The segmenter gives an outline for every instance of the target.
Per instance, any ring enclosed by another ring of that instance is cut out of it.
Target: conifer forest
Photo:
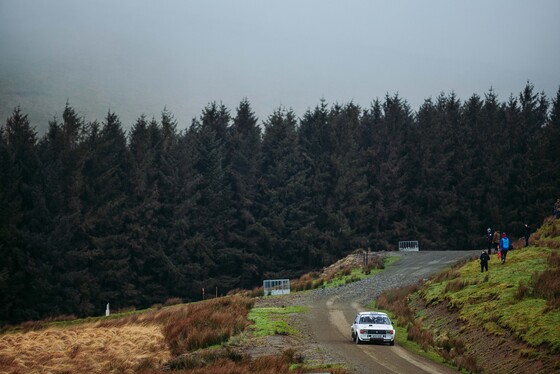
[[[560,91],[551,99],[528,82],[521,92],[503,100],[490,90],[482,97],[475,94],[463,102],[452,93],[425,100],[419,108],[411,109],[405,98],[393,94],[373,101],[369,107],[321,102],[298,117],[291,109],[277,108],[265,119],[257,119],[247,98],[234,111],[218,103],[209,103],[189,126],[180,131],[172,113],[164,108],[159,119],[140,116],[132,126],[124,127],[116,113],[109,111],[104,119],[86,123],[68,102],[60,119],[52,119],[45,134],[39,134],[19,107],[0,125],[0,325],[63,315],[89,316],[103,314],[107,303],[113,308],[146,308],[172,297],[200,301],[202,288],[224,294],[235,288],[253,288],[269,278],[292,278],[331,263],[358,248],[369,247],[374,251],[396,250],[399,240],[419,240],[421,250],[474,250],[484,246],[486,229],[505,231],[514,239],[522,236],[524,223],[538,227],[560,195]]]

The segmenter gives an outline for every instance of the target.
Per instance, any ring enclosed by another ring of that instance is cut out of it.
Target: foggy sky
[[[555,97],[560,84],[560,0],[486,0],[390,1],[356,0],[334,1],[323,0],[243,1],[224,0],[186,1],[150,1],[0,0],[0,120],[2,124],[18,104],[41,133],[55,116],[60,120],[66,101],[87,121],[102,120],[109,109],[119,115],[125,129],[130,127],[141,114],[158,118],[164,106],[175,115],[182,130],[212,101],[221,102],[234,113],[241,100],[246,97],[262,123],[278,107],[292,108],[299,117],[318,104],[323,97],[328,104],[353,102],[367,108],[374,99],[397,93],[415,110],[428,98],[453,92],[463,101],[474,94],[483,97],[492,86],[500,101],[507,101],[510,95],[518,95],[528,81],[550,98]]]

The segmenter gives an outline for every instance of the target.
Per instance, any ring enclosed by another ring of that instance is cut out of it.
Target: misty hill
[[[62,120],[64,105],[68,100],[82,104],[75,109],[79,116],[87,122],[102,118],[110,110],[118,110],[125,129],[129,129],[139,114],[131,111],[131,98],[141,95],[141,87],[127,87],[127,95],[117,95],[112,92],[122,92],[123,81],[112,74],[105,73],[103,81],[99,80],[92,82],[90,76],[102,74],[97,70],[88,69],[89,64],[85,64],[84,71],[77,71],[75,67],[58,64],[48,60],[40,60],[36,59],[29,60],[7,61],[0,64],[0,117],[3,122],[8,118],[15,107],[19,106],[28,116],[30,122],[36,129],[38,133],[42,135],[48,131],[49,123],[54,120]],[[144,112],[150,116],[159,112],[161,108],[153,106],[144,108]],[[72,96],[68,97],[69,87],[72,87]],[[38,64],[42,67],[39,71],[33,66]]]
[[[66,314],[82,316],[103,314],[107,301],[117,309],[128,306],[147,307],[171,297],[197,301],[203,287],[223,293],[238,287],[250,288],[261,284],[263,278],[291,278],[333,262],[358,247],[370,246],[374,251],[395,249],[399,240],[420,240],[421,250],[472,249],[483,245],[486,227],[507,231],[512,237],[521,236],[523,224],[543,221],[557,197],[560,184],[560,92],[551,100],[528,84],[518,96],[500,103],[491,90],[483,99],[475,95],[462,104],[453,94],[426,101],[415,114],[399,96],[389,96],[365,109],[350,103],[329,106],[324,101],[298,119],[292,111],[279,109],[270,114],[261,130],[248,100],[243,100],[233,114],[224,106],[211,102],[189,129],[179,132],[173,114],[164,110],[159,120],[140,117],[127,135],[117,114],[110,112],[102,122],[84,122],[69,103],[43,136],[38,135],[23,112],[16,108],[2,127],[0,149],[0,317],[2,323]]]

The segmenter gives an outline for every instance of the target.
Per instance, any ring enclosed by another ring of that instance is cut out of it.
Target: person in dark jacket
[[[492,254],[491,253],[493,242],[493,237],[492,233],[491,228],[488,228],[487,231],[486,238],[488,249],[487,247],[488,253],[488,254]]]
[[[528,247],[529,245],[529,238],[531,234],[531,229],[529,225],[527,224],[523,225],[525,226],[525,247]]]
[[[501,257],[501,261],[503,265],[504,264],[506,260],[506,258],[508,251],[510,248],[510,242],[505,232],[503,232],[502,235],[502,237],[500,241]]]
[[[488,261],[490,260],[490,256],[489,255],[486,251],[482,251],[481,255],[480,256],[481,272],[484,272],[484,270],[488,271]]]

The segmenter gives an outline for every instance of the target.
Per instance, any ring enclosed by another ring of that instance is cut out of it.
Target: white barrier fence
[[[419,251],[419,242],[417,241],[399,241],[398,246],[398,250],[401,251]]]
[[[264,292],[264,296],[288,294],[290,293],[290,283],[289,279],[276,279],[274,280],[264,280],[263,283]]]

